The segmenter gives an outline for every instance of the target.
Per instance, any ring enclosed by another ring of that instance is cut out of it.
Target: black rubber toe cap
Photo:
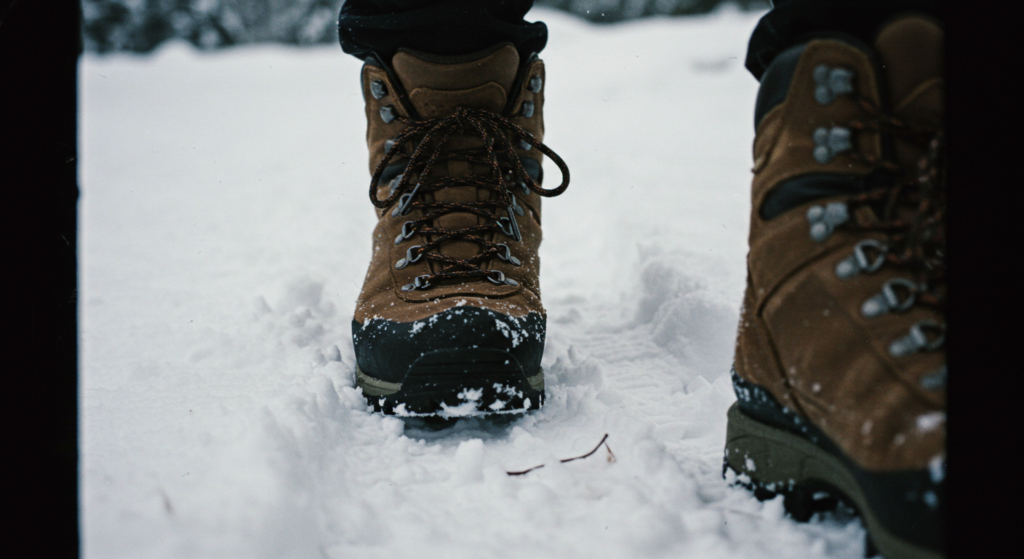
[[[929,470],[874,471],[862,468],[844,453],[821,429],[778,402],[769,391],[738,376],[734,369],[731,374],[740,409],[747,416],[761,422],[799,435],[842,460],[862,490],[870,507],[882,525],[896,537],[920,547],[944,554],[945,544],[943,529],[945,514],[945,500],[944,466],[941,476]]]
[[[476,307],[465,306],[446,310],[425,319],[413,322],[400,322],[384,319],[372,319],[363,324],[353,320],[352,331],[357,363],[363,373],[383,381],[402,383],[411,365],[424,354],[441,349],[490,349],[504,351],[515,357],[527,377],[539,373],[545,338],[545,318],[536,312],[519,318]]]

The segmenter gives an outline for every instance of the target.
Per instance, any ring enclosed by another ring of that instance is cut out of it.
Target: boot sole
[[[782,429],[771,426],[745,415],[737,402],[729,408],[725,460],[725,466],[740,476],[746,476],[750,482],[741,479],[741,484],[754,491],[756,497],[763,500],[782,494],[788,512],[798,521],[806,521],[816,512],[832,509],[843,499],[861,515],[869,535],[868,550],[874,547],[887,559],[944,559],[944,554],[918,546],[893,534],[879,521],[855,475],[844,461],[800,436]]]
[[[516,358],[503,350],[475,349],[437,350],[424,354],[411,365],[402,383],[383,381],[367,374],[356,366],[356,383],[375,412],[399,416],[438,416],[446,418],[522,413],[542,407],[544,396],[544,384],[543,369],[531,376],[525,375]]]

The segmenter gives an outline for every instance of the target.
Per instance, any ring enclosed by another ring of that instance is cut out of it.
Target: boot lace
[[[850,155],[896,177],[891,185],[844,199],[843,213],[852,217],[840,227],[865,233],[883,233],[884,241],[865,240],[858,244],[853,255],[837,267],[837,275],[843,276],[845,270],[874,271],[884,265],[898,266],[908,271],[911,278],[896,278],[887,282],[881,293],[864,302],[861,312],[868,317],[887,312],[904,312],[916,305],[928,307],[935,312],[937,320],[921,320],[914,324],[907,335],[892,341],[888,351],[895,357],[902,357],[921,351],[934,351],[943,346],[945,339],[944,313],[946,298],[946,198],[945,137],[943,124],[927,125],[908,122],[885,113],[869,101],[860,99],[868,117],[849,123],[850,129],[859,131],[872,130],[911,142],[924,151],[910,171],[893,162],[854,151]],[[864,206],[871,208],[871,212],[857,211]]]
[[[423,259],[439,264],[437,271],[419,276],[402,290],[427,289],[444,280],[462,281],[486,279],[496,284],[519,285],[498,270],[485,270],[481,266],[493,257],[519,265],[506,244],[495,242],[498,232],[520,243],[522,237],[516,218],[522,211],[510,189],[515,185],[544,197],[559,196],[569,185],[569,171],[563,160],[549,148],[511,120],[486,110],[459,107],[451,114],[433,119],[419,120],[395,117],[408,127],[396,138],[375,169],[369,188],[370,201],[382,210],[399,202],[392,214],[395,217],[407,215],[414,210],[423,210],[422,217],[405,222],[396,245],[417,235],[426,238],[423,244],[411,247],[396,266],[400,268]],[[545,189],[527,173],[515,151],[517,145],[525,149],[536,148],[558,166],[562,176],[562,183],[554,189]],[[467,186],[485,189],[493,193],[488,199],[465,203],[436,201],[428,202],[423,196],[446,188]],[[440,160],[455,160],[487,165],[489,169],[487,176],[473,175],[462,177],[432,177],[431,172]],[[390,195],[384,199],[377,198],[381,177],[388,163],[419,137],[403,173],[392,182]],[[478,225],[457,229],[440,228],[435,223],[438,218],[453,212],[471,213],[483,219]],[[459,259],[440,253],[438,249],[444,244],[456,240],[468,241],[478,244],[481,250],[471,258]],[[470,149],[444,149],[452,135],[480,137],[483,147]]]

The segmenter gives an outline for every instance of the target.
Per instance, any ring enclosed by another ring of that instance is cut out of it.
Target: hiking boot
[[[373,255],[354,314],[352,332],[357,362],[356,381],[374,410],[388,414],[453,417],[495,413],[516,413],[541,407],[544,399],[544,376],[540,365],[545,339],[546,316],[540,300],[538,247],[541,241],[541,197],[560,195],[568,185],[568,171],[563,161],[543,144],[544,64],[534,55],[523,61],[514,46],[507,43],[467,56],[441,56],[401,49],[389,62],[370,55],[362,70],[371,174],[370,197],[380,219],[373,233]],[[542,189],[542,155],[548,155],[562,172],[562,184],[555,189]]]
[[[943,29],[928,19],[907,15],[883,25],[872,47],[837,35],[815,39],[781,53],[762,77],[755,112],[754,172],[747,287],[740,321],[733,377],[738,400],[730,410],[724,464],[761,499],[782,493],[789,514],[801,521],[844,500],[861,514],[872,546],[890,559],[943,557],[946,371],[945,334],[945,165],[943,157]]]

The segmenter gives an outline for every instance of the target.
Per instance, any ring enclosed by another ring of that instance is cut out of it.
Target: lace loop
[[[569,171],[564,161],[529,132],[503,116],[484,110],[459,107],[447,116],[425,120],[413,120],[395,114],[395,119],[406,125],[406,129],[389,141],[384,155],[376,167],[370,184],[369,195],[374,206],[382,209],[398,203],[391,216],[406,216],[414,209],[423,210],[424,216],[405,223],[396,244],[416,234],[431,239],[421,245],[416,260],[423,259],[443,265],[440,271],[418,277],[414,283],[406,286],[402,290],[425,289],[444,279],[488,279],[494,282],[497,271],[480,269],[489,258],[496,257],[507,262],[516,261],[506,245],[487,240],[486,235],[500,232],[517,242],[524,240],[516,216],[526,215],[511,192],[514,187],[546,197],[559,196],[569,185]],[[516,150],[535,148],[551,159],[560,170],[562,181],[557,188],[545,189],[528,173]],[[424,200],[423,195],[449,188],[469,186],[488,190],[495,194],[487,199],[462,203]],[[433,176],[432,171],[441,160],[487,165],[489,172],[465,177]],[[382,199],[377,196],[384,171],[408,146],[415,144],[405,169],[391,184],[388,196]],[[436,219],[453,212],[471,213],[482,219],[483,224],[454,230],[433,225]],[[441,245],[456,240],[474,242],[483,249],[471,258],[457,259],[438,252]],[[449,141],[456,136],[480,138],[481,146],[469,149],[448,148]],[[503,284],[518,285],[514,280],[506,279]],[[407,257],[402,264],[413,263]]]
[[[568,168],[560,156],[511,120],[489,111],[459,107],[450,115],[433,119],[417,121],[397,116],[397,120],[407,125],[406,129],[398,135],[377,166],[372,177],[369,192],[371,201],[377,208],[385,208],[391,205],[403,194],[409,191],[410,172],[405,172],[386,199],[377,198],[377,191],[384,169],[414,136],[423,135],[409,161],[407,168],[411,171],[422,165],[421,177],[426,177],[442,153],[444,145],[454,132],[473,130],[483,140],[489,161],[497,171],[499,165],[494,144],[500,143],[499,150],[505,154],[511,165],[514,177],[525,184],[529,190],[545,197],[553,197],[561,194],[567,189],[570,179]],[[517,140],[524,141],[551,159],[559,167],[563,181],[555,189],[545,189],[527,173],[515,151],[515,145],[503,132],[509,132]],[[508,185],[499,171],[498,180],[502,187],[502,201],[507,203]],[[436,148],[425,158],[424,152],[434,137],[438,137]]]

